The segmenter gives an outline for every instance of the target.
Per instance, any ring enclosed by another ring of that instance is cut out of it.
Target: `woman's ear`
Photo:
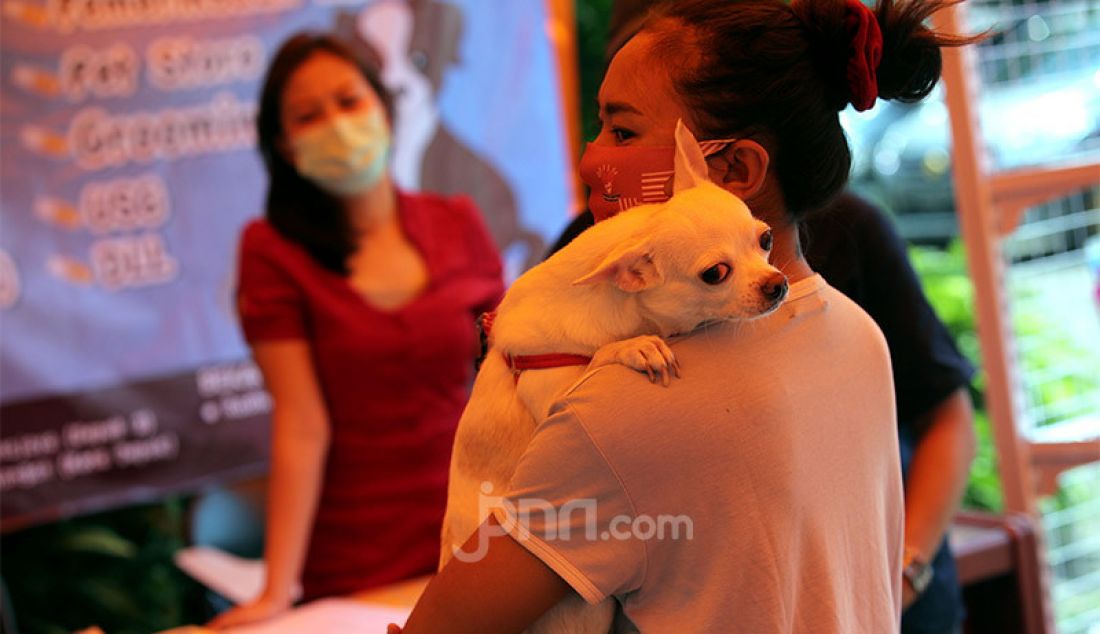
[[[748,139],[740,139],[729,144],[726,148],[712,155],[707,159],[711,180],[743,200],[751,199],[761,192],[765,185],[770,158],[766,149],[755,141]]]

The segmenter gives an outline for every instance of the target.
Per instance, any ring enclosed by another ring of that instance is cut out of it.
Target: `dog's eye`
[[[703,271],[699,276],[702,281],[709,285],[717,285],[725,281],[729,276],[733,269],[727,264],[723,263],[718,263]]]
[[[773,243],[772,230],[768,230],[761,234],[759,240],[759,244],[761,248],[765,251],[770,251],[772,247]]]

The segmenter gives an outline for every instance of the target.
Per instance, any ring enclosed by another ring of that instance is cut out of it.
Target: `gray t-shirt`
[[[793,283],[788,301],[775,313],[754,322],[724,324],[673,342],[684,376],[665,388],[622,366],[605,366],[587,374],[565,394],[539,428],[517,468],[503,506],[494,512],[507,531],[593,604],[613,595],[621,604],[619,631],[880,634],[897,630],[900,617],[903,504],[889,355],[881,332],[861,309],[816,275]]]

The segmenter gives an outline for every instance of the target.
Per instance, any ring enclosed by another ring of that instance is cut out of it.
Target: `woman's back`
[[[586,377],[556,406],[555,414],[542,425],[516,473],[509,499],[535,537],[536,546],[557,553],[555,571],[591,601],[615,594],[623,603],[624,628],[651,631],[759,631],[818,632],[882,632],[896,630],[900,612],[900,573],[903,507],[888,352],[880,332],[865,313],[815,275],[793,284],[789,301],[774,314],[754,322],[717,326],[672,344],[685,374],[667,390],[622,367],[609,366]],[[523,500],[546,500],[560,510],[548,520],[543,513],[522,514]],[[591,499],[596,522],[585,539],[586,514],[561,510],[564,504],[587,511]],[[560,535],[563,526],[571,527],[569,540]]]

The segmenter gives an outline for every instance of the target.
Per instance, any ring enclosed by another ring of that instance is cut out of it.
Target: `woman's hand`
[[[219,630],[268,620],[290,609],[292,603],[289,598],[283,598],[273,597],[266,594],[251,602],[237,606],[217,616],[207,624],[208,628]]]
[[[253,355],[274,401],[272,414],[271,465],[268,483],[269,491],[265,524],[265,587],[259,598],[228,611],[212,620],[207,627],[221,629],[267,620],[287,611],[295,601],[292,590],[299,583],[308,545],[312,521],[317,508],[330,435],[327,415],[308,343],[300,340],[280,340],[253,345]]]
[[[918,597],[907,582],[903,580],[902,585],[903,594],[902,595],[902,611],[904,611],[910,607],[914,603]]]

